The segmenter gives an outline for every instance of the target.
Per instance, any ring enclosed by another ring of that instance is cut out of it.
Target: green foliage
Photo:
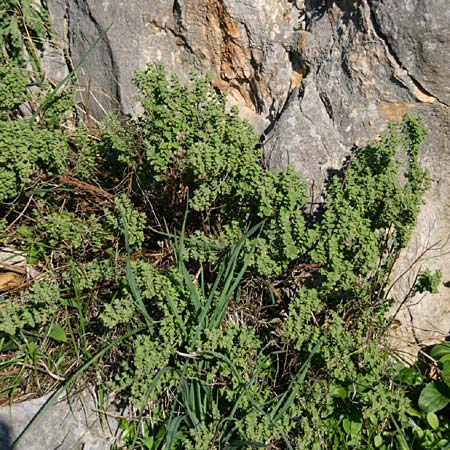
[[[355,159],[351,159],[343,177],[334,176],[327,191],[330,198],[327,202],[323,217],[311,232],[311,256],[313,261],[322,265],[323,287],[342,299],[355,297],[363,301],[373,294],[373,289],[382,289],[386,282],[397,254],[407,243],[415,223],[423,195],[429,184],[427,172],[419,167],[418,153],[425,134],[417,119],[406,115],[404,124],[398,127],[391,125],[388,133],[382,136],[380,140],[359,151]]]
[[[165,429],[165,442],[182,440],[183,448],[206,449],[212,444],[205,437],[216,440],[218,445],[224,445],[229,441],[249,441],[269,439],[273,434],[282,435],[276,422],[270,420],[264,410],[264,406],[274,395],[269,386],[262,382],[272,373],[263,367],[260,351],[262,343],[252,328],[244,323],[224,322],[226,309],[244,273],[242,269],[235,275],[234,270],[238,261],[238,253],[245,243],[243,238],[219,268],[216,281],[198,286],[187,271],[182,259],[178,259],[178,269],[164,275],[148,264],[136,264],[133,268],[137,285],[143,300],[159,323],[158,328],[148,335],[137,336],[133,343],[133,359],[123,363],[123,372],[119,373],[111,386],[116,390],[128,390],[132,402],[143,409],[149,401],[155,405],[151,412],[152,426],[149,432]],[[177,417],[184,417],[175,434],[171,436],[169,431],[176,418],[173,410],[167,423],[164,403],[167,392],[171,392],[173,407],[180,403],[181,410],[177,412]],[[218,428],[224,420],[230,421],[224,427],[228,433],[222,432],[215,437]],[[178,258],[182,255],[182,243],[178,243]],[[111,315],[106,313],[106,323],[110,323]]]
[[[188,186],[192,187],[191,205],[194,210],[204,210],[213,205],[219,196],[228,197],[234,195],[237,202],[245,197],[251,187],[248,182],[260,172],[256,161],[260,157],[255,147],[257,138],[249,124],[239,119],[237,109],[233,109],[229,114],[225,113],[225,98],[210,87],[208,78],[201,79],[192,74],[193,84],[183,85],[173,76],[168,82],[163,66],[148,66],[147,71],[136,73],[136,84],[142,94],[141,101],[145,111],[136,123],[142,140],[144,164],[140,169],[155,180],[160,181],[173,173],[186,179]]]
[[[27,63],[31,63],[34,70],[39,70],[40,66],[39,50],[42,49],[44,42],[50,37],[49,20],[47,12],[42,8],[34,0],[3,0],[0,9],[0,63],[12,62],[17,65],[25,66]]]
[[[20,330],[28,328],[32,329],[39,325],[44,325],[50,322],[61,305],[61,300],[59,287],[53,283],[43,282],[38,282],[33,284],[33,288],[24,294],[24,300],[19,304],[15,298],[8,298],[2,301],[2,308],[0,308],[0,333],[6,333],[13,336]]]
[[[117,235],[123,233],[123,220],[126,220],[128,244],[132,248],[141,249],[145,238],[144,233],[146,218],[145,214],[141,213],[134,208],[129,198],[125,195],[120,195],[114,199],[114,210],[105,210],[104,213],[105,224],[107,229],[112,231]]]
[[[430,355],[437,360],[438,367],[439,379],[427,383],[421,392],[418,401],[418,405],[420,409],[427,413],[434,413],[443,409],[450,403],[450,344],[446,342],[445,343],[439,344],[433,347],[430,352]]]
[[[429,292],[434,294],[438,292],[438,287],[441,282],[442,276],[442,270],[437,270],[433,272],[428,269],[419,273],[414,287],[414,291],[420,293]]]
[[[450,444],[450,427],[449,414],[450,394],[450,345],[447,341],[432,347],[429,352],[431,357],[436,361],[436,365],[423,367],[417,366],[401,369],[398,376],[399,380],[409,386],[411,396],[413,400],[413,406],[407,410],[409,417],[409,425],[407,429],[407,439],[410,444],[410,448],[415,448],[427,450],[448,448]]]
[[[2,119],[7,112],[12,111],[27,100],[28,96],[27,89],[27,85],[29,82],[29,75],[25,69],[9,64],[0,65],[0,119]]]
[[[5,186],[0,193],[0,201],[10,200],[34,183],[37,178],[59,174],[67,168],[69,149],[67,135],[60,125],[72,117],[75,100],[71,90],[67,89],[52,97],[52,101],[48,103],[47,99],[52,89],[49,82],[42,77],[40,64],[41,52],[51,36],[48,24],[48,15],[38,2],[31,0],[4,0],[0,8],[0,166],[0,176]],[[41,103],[47,105],[39,118],[39,123],[31,116]]]
[[[209,85],[209,79],[194,75],[187,85],[167,76],[162,66],[151,66],[136,75],[144,113],[136,118],[109,118],[94,137],[76,119],[72,91],[50,92],[45,80],[38,83],[34,118],[22,118],[21,109],[36,75],[23,70],[31,54],[22,25],[36,38],[45,38],[48,29],[33,19],[45,17],[28,1],[19,11],[17,2],[10,0],[0,14],[2,55],[8,62],[0,68],[4,91],[0,103],[0,202],[9,202],[8,208],[1,206],[1,232],[6,244],[23,250],[42,277],[0,296],[0,340],[7,387],[0,393],[27,388],[26,366],[48,367],[52,374],[73,380],[72,372],[96,377],[136,412],[137,421],[129,417],[120,422],[124,448],[207,450],[212,448],[361,449],[443,448],[449,439],[446,419],[450,373],[447,347],[443,344],[430,352],[437,361],[438,377],[434,379],[414,368],[397,371],[385,343],[388,279],[399,252],[408,243],[429,178],[418,162],[418,153],[425,134],[417,118],[407,117],[402,125],[391,125],[382,139],[355,153],[345,168],[330,180],[324,205],[312,215],[305,211],[306,185],[291,167],[277,175],[261,168],[257,138],[248,123],[240,119],[236,109],[226,112],[226,99]],[[437,290],[439,272],[424,271],[418,278],[417,292]],[[32,386],[40,388],[40,380],[34,375]],[[6,25],[5,19],[26,18]],[[71,122],[70,132],[62,125]]]
[[[54,132],[38,127],[27,119],[11,121],[0,121],[0,176],[3,182],[3,187],[0,193],[0,201],[8,200],[18,195],[23,189],[31,186],[34,182],[36,177],[42,175],[49,175],[61,173],[65,167],[68,151],[67,143],[60,130]]]
[[[301,254],[305,238],[304,208],[306,196],[305,185],[291,167],[286,173],[275,174],[263,170],[259,162],[260,154],[256,146],[257,138],[249,124],[239,118],[237,109],[226,112],[225,97],[210,87],[208,78],[199,78],[193,74],[191,84],[183,85],[174,76],[168,80],[163,67],[149,65],[146,71],[136,73],[136,84],[142,94],[140,98],[145,111],[137,120],[128,120],[124,125],[112,118],[103,131],[105,159],[117,161],[137,176],[137,185],[154,205],[164,205],[163,218],[174,227],[179,226],[184,213],[184,202],[189,194],[190,222],[187,250],[191,257],[198,260],[205,258],[211,262],[232,243],[241,237],[248,223],[253,224],[266,219],[266,224],[257,239],[257,248],[251,264],[260,275],[269,276],[281,273],[287,265]]]
[[[142,408],[149,402],[159,402],[166,392],[179,403],[177,416],[165,422],[152,410],[152,422],[158,430],[165,428],[169,440],[169,429],[176,423],[176,430],[169,441],[173,443],[177,436],[189,448],[202,448],[206,435],[214,436],[213,430],[224,420],[225,411],[239,410],[239,418],[233,413],[233,427],[226,436],[250,444],[261,445],[271,439],[295,442],[296,448],[352,448],[368,443],[379,448],[395,448],[393,435],[380,433],[393,415],[405,425],[408,402],[400,390],[387,388],[392,376],[392,368],[387,353],[374,343],[367,343],[367,335],[374,332],[374,319],[371,309],[361,310],[359,305],[342,303],[336,306],[336,298],[375,304],[383,297],[378,287],[399,250],[403,247],[415,219],[404,211],[417,211],[426,181],[425,173],[415,170],[417,155],[406,145],[408,129],[405,125],[400,130],[401,138],[392,127],[390,137],[381,144],[372,146],[370,157],[376,161],[383,161],[382,166],[373,170],[375,192],[368,191],[373,205],[383,212],[383,199],[389,192],[392,196],[390,207],[396,210],[383,221],[359,203],[351,201],[369,169],[356,162],[346,171],[344,181],[334,179],[321,219],[308,235],[316,247],[311,254],[313,266],[321,266],[319,289],[301,287],[296,296],[290,300],[287,320],[282,330],[275,329],[272,333],[282,336],[286,347],[296,349],[290,356],[296,368],[305,355],[314,355],[319,345],[320,351],[300,373],[300,380],[282,393],[282,401],[289,399],[286,407],[271,407],[277,395],[277,386],[283,386],[282,378],[276,381],[267,361],[274,357],[265,351],[269,342],[254,334],[245,322],[216,328],[221,323],[210,319],[216,327],[203,333],[198,314],[205,320],[215,295],[207,294],[218,282],[197,287],[188,274],[184,260],[184,242],[189,249],[189,240],[183,238],[177,253],[178,270],[165,280],[155,273],[142,277],[139,270],[135,270],[138,289],[147,305],[159,305],[153,315],[160,318],[161,327],[156,335],[138,336],[135,341],[133,366],[125,362],[124,371],[114,383],[115,389],[129,389],[133,401]],[[315,257],[321,249],[330,249],[341,239],[348,242],[351,219],[361,216],[361,223],[368,223],[365,241],[374,243],[365,254],[361,241],[354,248],[347,242],[348,253],[339,254],[340,277],[330,284],[336,265]],[[409,165],[405,177],[410,183],[397,185],[399,166],[395,158],[402,149],[409,155]],[[242,244],[251,248],[242,260],[251,265],[258,252],[261,235]],[[156,277],[159,281],[160,289],[150,289],[149,293],[164,292],[163,302],[146,297],[145,281]],[[200,388],[202,402],[193,404],[187,393]],[[382,307],[376,319],[378,328],[384,325]],[[289,209],[290,191],[288,187],[280,201],[286,201]],[[205,391],[202,382],[219,390],[216,394]],[[205,410],[203,405],[211,404],[211,397],[222,399]],[[179,386],[185,387],[184,396],[180,393]],[[243,393],[242,380],[248,380]],[[405,204],[408,198],[417,205]],[[321,239],[312,239],[321,232]],[[214,380],[223,380],[223,387]],[[421,177],[420,184],[413,175]],[[380,261],[387,265],[378,268]],[[190,359],[196,362],[191,368]],[[371,202],[366,198],[363,205]],[[258,387],[253,384],[258,378]]]

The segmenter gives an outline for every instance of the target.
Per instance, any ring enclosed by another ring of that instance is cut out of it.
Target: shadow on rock
[[[3,450],[12,450],[12,444],[10,428],[4,421],[0,420],[0,449]]]

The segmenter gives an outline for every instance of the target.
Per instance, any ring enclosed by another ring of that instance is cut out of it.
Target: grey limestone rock
[[[266,140],[264,145],[266,165],[275,170],[285,170],[289,164],[300,169],[310,187],[311,201],[320,200],[323,187],[323,181],[327,178],[329,169],[340,167],[347,152],[347,148],[339,141],[340,135],[327,111],[327,107],[323,102],[313,80],[307,77],[299,89],[292,92],[282,113],[282,119],[276,122],[275,127]],[[311,146],[314,142],[314,152],[303,151]]]
[[[232,102],[239,104],[259,130],[263,130],[267,124],[266,116],[273,116],[279,109],[291,87],[297,83],[299,75],[293,67],[285,48],[292,32],[293,24],[298,21],[299,10],[286,0],[245,1],[223,0],[159,0],[151,2],[140,0],[131,0],[127,2],[86,0],[46,0],[45,4],[48,9],[73,65],[80,61],[95,40],[100,36],[97,45],[85,59],[78,73],[84,102],[93,114],[99,117],[113,105],[120,106],[125,112],[136,112],[135,90],[132,81],[135,69],[143,69],[148,62],[163,61],[168,70],[186,79],[191,68],[204,74],[207,70],[212,74],[215,85],[228,93]]]
[[[62,395],[46,409],[42,411],[51,396],[26,401],[10,406],[0,407],[0,450],[7,450],[75,450],[109,450],[115,439],[116,421],[109,416],[104,414],[100,420],[97,401],[91,393],[86,391],[79,395],[71,395],[71,403]],[[41,418],[32,423],[32,418],[42,410]]]
[[[450,60],[448,56],[450,45],[450,8],[447,0],[434,0],[427,2],[419,0],[399,0],[395,1],[383,0],[373,0],[371,6],[375,25],[380,35],[386,42],[397,61],[408,73],[420,89],[444,103],[450,106]]]

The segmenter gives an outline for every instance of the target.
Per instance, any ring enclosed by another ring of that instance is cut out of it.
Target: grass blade
[[[69,81],[76,72],[84,63],[84,62],[100,41],[106,34],[113,24],[111,24],[102,32],[98,36],[82,56],[80,60],[75,66],[55,87],[46,97],[43,103],[42,102],[32,116],[31,120],[35,120],[40,113],[42,111],[49,106],[50,106],[58,94],[59,90]]]
[[[313,357],[317,352],[319,348],[320,344],[318,342],[310,353],[308,357],[299,370],[297,375],[291,384],[293,387],[286,401],[285,400],[285,395],[282,396],[279,401],[272,414],[274,423],[277,423],[290,406],[295,398],[300,388],[303,383],[310,365],[311,361]],[[287,394],[288,390],[285,394]]]
[[[171,450],[176,437],[176,434],[181,423],[185,420],[185,416],[184,415],[182,416],[178,416],[173,419],[170,423],[169,428],[168,426],[166,437],[167,435],[167,442],[166,440],[165,450]]]
[[[144,317],[147,327],[152,335],[153,333],[153,321],[150,316],[142,299],[139,288],[137,284],[131,264],[131,254],[129,244],[129,237],[128,224],[125,211],[123,207],[119,208],[123,230],[126,252],[127,252],[126,271],[126,275],[130,291],[137,304],[138,308],[142,313]]]
[[[22,438],[31,431],[31,430],[43,416],[48,409],[57,401],[60,395],[72,385],[79,376],[111,349],[125,340],[134,335],[145,330],[147,327],[141,327],[125,334],[116,339],[104,347],[90,359],[82,365],[68,378],[64,384],[51,395],[45,403],[31,420],[14,441],[11,446],[11,450],[13,450],[19,443]]]
[[[159,380],[165,373],[174,369],[171,367],[166,366],[158,370],[158,371],[152,381],[152,382],[148,388],[145,395],[145,400],[144,404],[147,404],[149,398],[151,393],[155,387]],[[145,411],[145,408],[141,408],[139,412],[138,420],[138,424],[140,424]],[[132,443],[131,446],[130,450],[134,450],[137,440],[139,437],[138,433],[136,433]]]

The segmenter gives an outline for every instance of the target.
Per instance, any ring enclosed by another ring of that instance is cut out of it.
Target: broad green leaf
[[[411,386],[421,386],[423,383],[423,377],[420,372],[416,367],[408,367],[410,368],[405,368],[401,370],[398,376],[398,380]]]
[[[431,428],[433,429],[437,429],[439,426],[439,420],[437,416],[434,412],[429,412],[427,415],[427,421]]]
[[[54,340],[60,342],[67,342],[67,336],[65,332],[62,327],[58,324],[54,324],[48,336]]]
[[[450,361],[446,361],[442,366],[441,375],[441,377],[443,381],[447,386],[450,390]]]
[[[450,376],[450,360],[446,360],[442,365],[441,373]]]
[[[450,342],[444,342],[433,346],[433,347],[430,352],[430,354],[433,358],[437,360],[446,355],[450,355]]]
[[[435,412],[439,411],[445,407],[450,401],[450,391],[445,384],[434,381],[429,383],[428,383],[422,391],[418,400],[418,404],[421,409],[426,412]]]

